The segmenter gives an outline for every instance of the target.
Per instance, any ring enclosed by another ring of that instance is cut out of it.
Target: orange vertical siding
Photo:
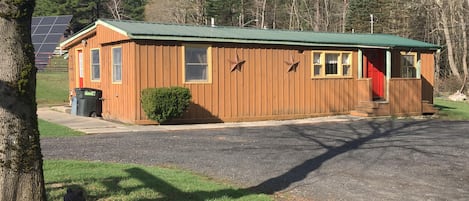
[[[358,80],[357,87],[357,98],[359,102],[366,101],[372,101],[372,93],[371,82],[371,78],[366,78]]]
[[[103,90],[103,114],[105,118],[135,123],[150,123],[141,108],[140,97],[141,89],[157,87],[184,86],[190,89],[193,97],[189,110],[177,121],[197,122],[220,121],[238,121],[272,119],[283,119],[340,114],[347,114],[354,109],[359,101],[370,100],[369,79],[357,80],[357,51],[352,51],[352,77],[342,78],[311,78],[312,58],[311,50],[303,47],[272,45],[226,44],[211,44],[211,71],[212,79],[210,83],[183,83],[183,42],[139,41],[131,41],[127,37],[98,24],[96,34],[88,37],[86,46],[79,43],[70,49],[69,72],[71,90],[76,87],[77,74],[75,53],[77,49],[82,49],[84,53],[85,75],[84,86]],[[392,112],[397,114],[406,113],[416,113],[422,98],[430,100],[433,89],[433,54],[422,54],[422,83],[416,79],[391,79],[390,84],[390,103]],[[112,83],[112,47],[123,47],[122,83]],[[101,80],[91,81],[90,49],[100,48],[101,70]],[[240,70],[229,70],[237,54],[241,60],[246,61]],[[291,60],[300,62],[296,71],[288,71]],[[394,59],[393,64],[398,62]]]
[[[180,121],[198,122],[215,121],[234,121],[272,119],[281,119],[338,114],[345,114],[352,110],[357,100],[356,90],[357,82],[354,78],[333,78],[311,79],[311,51],[299,52],[297,47],[268,46],[260,48],[248,45],[212,44],[212,83],[184,84],[182,78],[183,65],[181,61],[182,55],[182,43],[174,42],[160,43],[156,41],[142,41],[137,44],[138,54],[137,54],[139,85],[137,91],[137,105],[140,97],[140,91],[145,88],[154,87],[182,86],[190,88],[193,98],[193,103]],[[232,62],[238,54],[240,60],[246,60],[240,71],[238,70],[231,71]],[[149,123],[146,119],[144,112],[139,108],[137,114],[137,119],[132,120],[138,123]],[[289,65],[285,64],[292,59],[300,62],[296,71],[288,72]],[[356,51],[353,55],[352,71],[357,72]]]
[[[138,111],[135,106],[140,104],[134,99],[137,87],[135,81],[136,75],[135,66],[135,43],[128,41],[128,37],[119,34],[105,27],[98,25],[96,34],[83,39],[87,41],[86,44],[78,43],[69,50],[69,87],[72,91],[78,87],[77,79],[78,73],[78,69],[76,65],[76,49],[82,49],[84,54],[84,88],[91,88],[103,90],[103,117],[105,118],[118,120],[126,122],[132,122],[136,119]],[[112,84],[112,59],[111,54],[112,48],[118,46],[122,47],[122,83],[118,84]],[[91,80],[91,49],[100,49],[100,80]],[[112,42],[114,43],[104,44],[107,42]],[[121,42],[115,42],[122,40]]]
[[[434,54],[432,53],[421,53],[421,70],[422,90],[422,100],[425,100],[430,102],[428,103],[433,103],[434,80],[434,65],[435,67],[434,60]]]
[[[389,81],[389,90],[390,92],[389,101],[391,109],[390,113],[393,115],[399,115],[397,116],[406,115],[418,115],[422,113],[422,104],[421,100],[422,96],[421,91],[421,79],[412,79],[396,78]]]

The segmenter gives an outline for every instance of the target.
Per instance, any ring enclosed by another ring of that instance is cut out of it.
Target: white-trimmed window
[[[351,62],[351,52],[327,51],[313,51],[312,56],[313,61],[312,62],[312,78],[335,77],[352,77]]]
[[[122,81],[122,48],[120,47],[116,47],[112,48],[112,82],[117,83],[123,82]]]
[[[210,63],[211,59],[211,47],[207,45],[183,45],[184,60],[183,73],[184,78],[183,79],[185,83],[207,83],[211,82],[211,67]]]
[[[94,81],[99,81],[100,79],[100,50],[98,49],[92,49],[91,52],[90,56],[92,57],[90,58],[91,64],[91,80]]]
[[[414,53],[407,53],[403,52],[405,53],[401,53],[401,59],[400,63],[401,69],[401,77],[404,78],[416,78],[417,74],[416,64],[417,62],[417,55]]]

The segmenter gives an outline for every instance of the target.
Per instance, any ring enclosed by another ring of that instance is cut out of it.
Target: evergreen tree
[[[205,7],[206,12],[206,16],[210,18],[212,17],[215,18],[216,22],[217,25],[232,26],[238,26],[239,22],[238,23],[238,18],[240,13],[238,9],[240,5],[239,1],[235,0],[206,0]]]
[[[375,23],[373,24],[374,28],[374,32],[379,32],[380,28],[379,23],[376,23],[376,19],[380,20],[382,16],[378,12],[378,8],[379,8],[377,0],[351,0],[349,6],[349,10],[347,14],[347,18],[346,29],[349,31],[353,29],[356,33],[370,33],[371,27],[371,19],[370,15],[373,14],[373,16]]]
[[[140,20],[138,21],[144,20],[144,13],[145,5],[147,4],[147,0],[125,0],[124,3],[123,7],[126,17],[132,20]]]

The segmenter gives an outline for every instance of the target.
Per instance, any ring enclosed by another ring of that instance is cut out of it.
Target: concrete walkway
[[[196,124],[174,125],[132,125],[109,121],[98,118],[85,117],[73,115],[67,113],[69,107],[63,106],[56,106],[52,107],[39,107],[37,113],[39,118],[47,121],[65,126],[75,130],[83,132],[87,134],[113,133],[128,132],[162,131],[190,130],[205,129],[230,128],[245,127],[254,127],[275,126],[303,124],[326,122],[340,122],[358,120],[362,118],[345,115],[325,117],[301,119],[295,120],[286,120],[278,121],[274,120],[268,121],[246,122],[224,123]]]

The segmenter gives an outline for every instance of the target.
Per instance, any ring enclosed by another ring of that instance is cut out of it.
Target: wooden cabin
[[[249,121],[276,119],[288,119],[347,114],[366,116],[407,116],[433,112],[434,54],[440,46],[391,35],[378,34],[328,33],[222,27],[171,25],[131,21],[99,20],[61,43],[61,48],[69,51],[69,70],[70,90],[83,87],[99,89],[103,91],[103,118],[138,124],[154,124],[155,122],[148,120],[141,106],[141,91],[146,88],[181,86],[189,88],[193,98],[189,110],[177,122],[192,122],[197,123],[212,122]]]

